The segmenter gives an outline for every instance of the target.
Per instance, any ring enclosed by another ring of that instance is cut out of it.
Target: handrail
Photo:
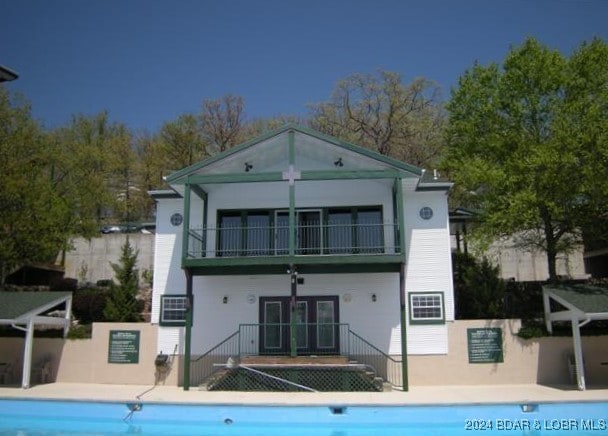
[[[275,327],[290,328],[288,324],[277,323],[257,324],[240,324],[238,330],[204,353],[191,361],[191,378],[195,383],[199,383],[206,379],[214,373],[214,366],[221,365],[230,357],[236,357],[240,358],[244,355],[257,355],[261,349],[256,345],[250,346],[260,338],[260,328],[269,327]],[[379,376],[394,387],[402,387],[401,369],[402,359],[396,359],[380,349],[358,334],[351,330],[348,324],[341,323],[333,324],[339,345],[331,354],[340,354],[356,361],[360,364],[370,368]],[[298,324],[299,329],[303,326],[311,327],[316,324]],[[243,348],[241,344],[244,340],[248,344]],[[279,355],[285,354],[285,351],[274,354]]]
[[[197,361],[202,359],[202,358],[206,357],[214,351],[222,346],[235,336],[240,334],[240,330],[239,332],[238,330],[232,334],[221,342],[219,343],[197,358],[193,360],[191,360],[191,363],[197,362]]]
[[[379,353],[388,359],[396,363],[402,363],[402,359],[398,360],[387,354],[378,348],[362,337],[356,333],[349,329],[349,333],[354,336]]]

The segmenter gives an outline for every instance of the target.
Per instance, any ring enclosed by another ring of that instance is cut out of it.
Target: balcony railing
[[[382,254],[399,254],[399,226],[390,222],[377,222],[344,224],[340,223],[300,222],[294,228],[294,255],[359,255]],[[275,225],[273,226],[226,226],[214,228],[190,228],[189,233],[187,254],[189,258],[255,256],[289,256],[289,225]]]

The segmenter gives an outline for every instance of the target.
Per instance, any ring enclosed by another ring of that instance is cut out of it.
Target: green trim
[[[445,324],[445,293],[440,291],[431,291],[429,292],[409,292],[408,297],[409,313],[410,325],[432,325]],[[433,295],[431,296],[439,295],[441,298],[441,303],[442,319],[414,319],[413,310],[412,297],[419,295]]]
[[[401,173],[399,171],[391,170],[352,170],[354,171],[346,170],[316,170],[312,171],[301,171],[301,180],[329,180],[372,179],[392,179],[396,177],[400,177]]]
[[[300,275],[311,274],[347,274],[370,273],[398,273],[401,260],[396,258],[394,261],[382,263],[352,263],[348,264],[344,263],[327,264],[315,263],[298,265],[298,271]],[[222,265],[189,267],[193,274],[202,276],[251,275],[280,275],[284,276],[291,265],[286,261],[285,263],[262,265]],[[291,260],[300,260],[296,258]]]
[[[185,270],[186,278],[186,294],[189,301],[189,306],[186,315],[185,335],[184,340],[184,366],[183,387],[185,391],[188,391],[190,387],[191,354],[192,329],[193,319],[193,281],[192,274],[189,270]]]
[[[226,258],[221,257],[193,259],[189,258],[184,261],[184,267],[189,268],[239,267],[254,266],[270,266],[296,264],[299,266],[310,265],[355,265],[372,264],[376,265],[389,264],[398,264],[404,261],[402,254],[383,254],[361,255],[350,255],[308,255],[286,256],[261,256],[257,257],[251,256],[232,257]]]
[[[407,324],[406,313],[405,290],[405,263],[402,263],[399,268],[399,296],[400,304],[401,350],[402,356],[401,360],[402,364],[401,366],[402,374],[402,388],[406,393],[409,389],[408,363],[407,340]]]
[[[188,258],[189,241],[190,223],[190,215],[191,187],[188,183],[185,185],[183,218],[182,227],[182,267],[184,263],[184,260]]]
[[[295,202],[296,204],[295,195],[295,181],[289,185],[289,216],[288,220],[289,224],[288,237],[289,256],[295,256],[296,241],[295,239],[296,229],[296,221]],[[295,168],[295,133],[293,130],[289,130],[288,137],[289,141],[288,144],[289,164],[291,168]]]
[[[160,303],[159,324],[160,326],[177,327],[182,327],[186,325],[187,313],[187,308],[185,313],[186,317],[182,320],[177,320],[163,321],[164,304],[164,300],[168,298],[187,298],[187,294],[165,294],[160,296]]]
[[[199,198],[204,200],[207,196],[207,192],[200,187],[199,185],[191,183],[191,189]]]
[[[287,124],[287,125],[234,147],[213,157],[173,173],[166,178],[167,184],[178,183],[184,178],[190,174],[237,153],[254,145],[260,143],[287,132],[293,135],[296,132],[310,136],[372,159],[411,173],[416,176],[422,175],[422,169],[408,164],[354,144],[326,135],[314,130],[293,124]]]
[[[405,255],[405,228],[403,195],[402,178],[396,178],[394,183],[395,195],[396,199],[397,221],[396,231],[398,232],[399,242],[399,251]]]
[[[231,173],[223,174],[201,175],[193,175],[188,177],[188,181],[191,183],[200,184],[211,184],[234,183],[249,183],[262,182],[283,181],[282,172],[268,172],[266,173]]]
[[[300,180],[305,181],[332,180],[375,179],[392,179],[398,177],[402,177],[403,174],[398,171],[392,170],[312,170],[308,171],[302,171]],[[267,182],[284,181],[282,172],[263,172],[261,173],[235,173],[204,175],[193,175],[188,177],[187,180],[190,184],[212,184],[235,183],[246,183]],[[201,188],[200,193],[204,192]]]

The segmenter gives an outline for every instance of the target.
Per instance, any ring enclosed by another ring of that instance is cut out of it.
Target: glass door
[[[321,221],[321,210],[302,210],[297,212],[297,254],[308,255],[321,253],[322,242]]]
[[[338,296],[315,296],[313,297],[298,297],[296,301],[296,341],[298,354],[339,354]],[[260,354],[271,354],[286,355],[290,353],[291,333],[291,318],[290,297],[260,297]]]

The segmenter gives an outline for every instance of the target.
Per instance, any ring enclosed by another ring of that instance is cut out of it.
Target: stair
[[[218,369],[200,385],[199,389],[213,391],[301,391],[305,390],[355,392],[381,392],[386,390],[386,382],[367,366],[340,356],[315,357],[307,356],[295,358],[275,356],[251,356],[243,359],[241,363],[242,367]],[[255,372],[247,369],[255,369]]]

